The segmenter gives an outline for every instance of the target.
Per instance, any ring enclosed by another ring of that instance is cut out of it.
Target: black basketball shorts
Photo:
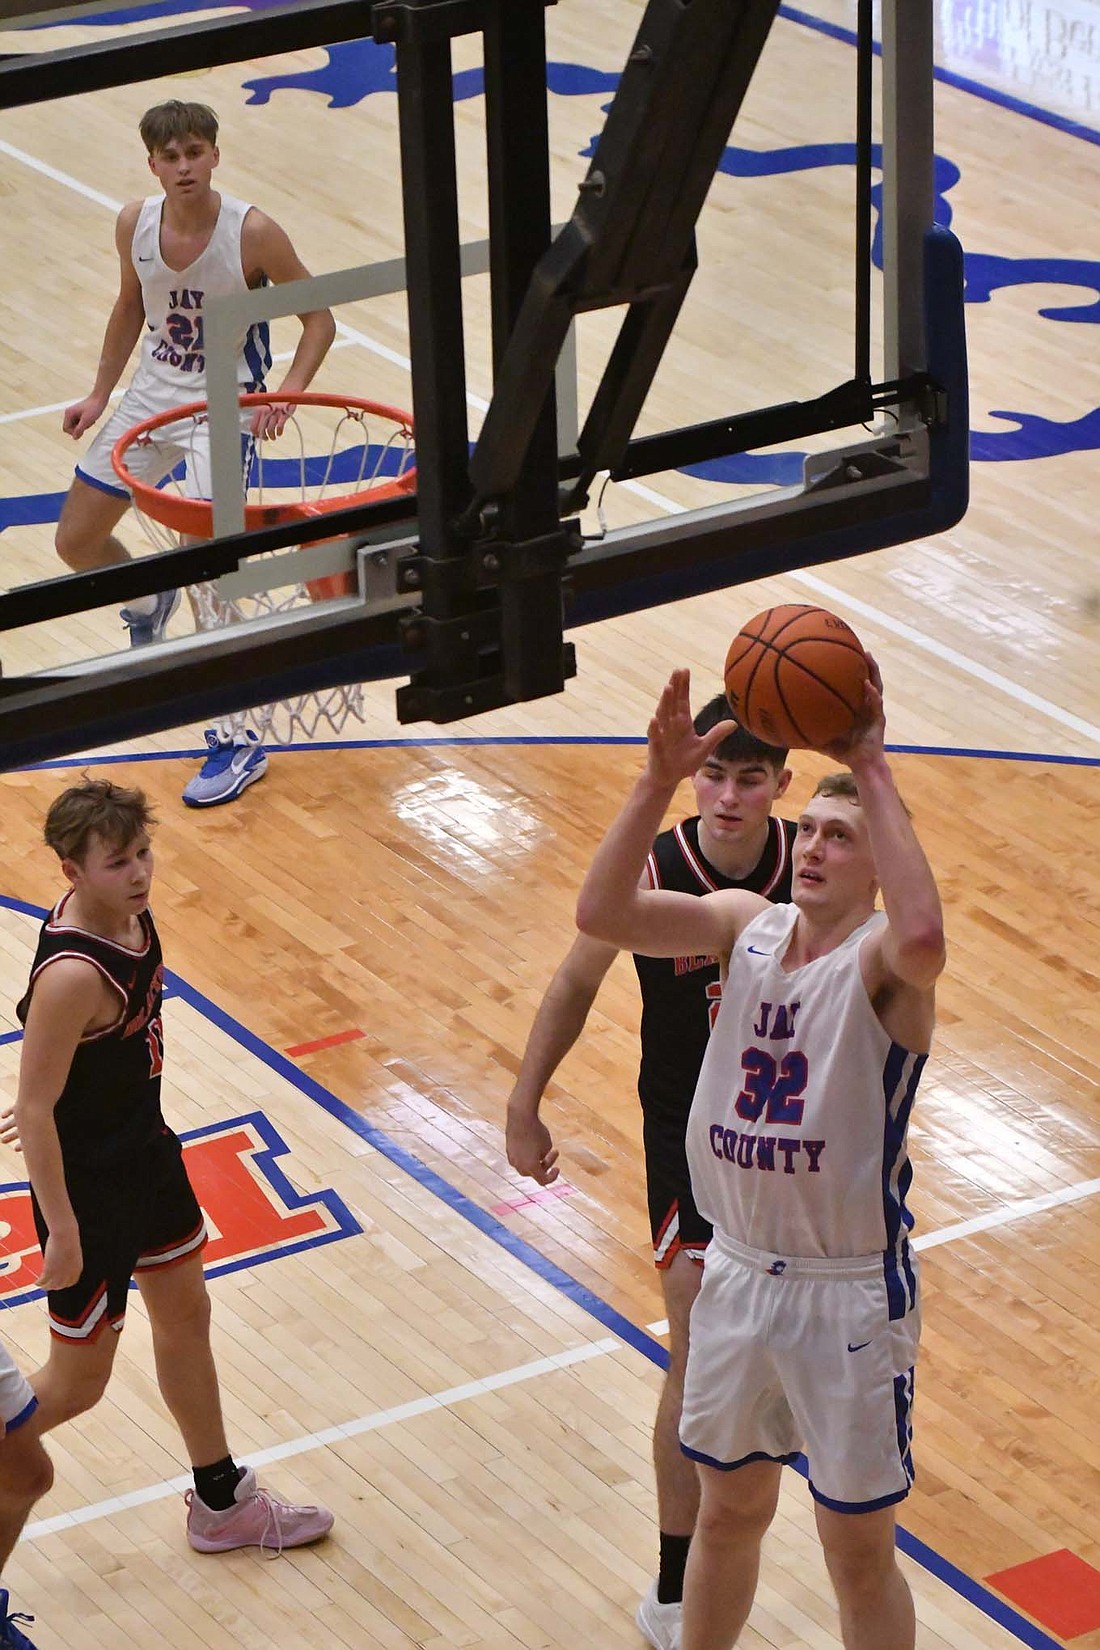
[[[643,1103],[643,1139],[648,1201],[655,1265],[660,1269],[666,1269],[681,1250],[701,1265],[713,1228],[698,1211],[692,1192],[686,1154],[686,1128],[688,1108],[675,1112]]]
[[[73,1286],[47,1294],[51,1335],[70,1344],[91,1344],[107,1326],[116,1332],[122,1329],[131,1279],[137,1274],[173,1265],[201,1251],[207,1240],[205,1221],[183,1164],[181,1142],[173,1132],[167,1129],[145,1151],[122,1167],[105,1169],[93,1177],[66,1168],[70,1193],[79,1228],[83,1259],[83,1273]],[[49,1232],[34,1199],[34,1217],[43,1249]]]

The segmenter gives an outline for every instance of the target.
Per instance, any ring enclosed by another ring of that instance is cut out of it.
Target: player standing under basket
[[[126,561],[131,556],[114,531],[131,502],[111,465],[112,446],[131,427],[155,414],[207,397],[203,310],[210,299],[309,276],[284,229],[257,208],[213,189],[212,176],[219,161],[217,116],[206,105],[173,100],[148,109],[139,127],[161,194],[127,204],[117,217],[115,237],[121,268],[120,289],[107,325],[93,391],[64,412],[62,429],[76,440],[100,419],[140,337],[142,341],[138,368],[121,402],[80,461],[62,507],[56,535],[57,553],[70,568],[80,572]],[[267,758],[254,733],[226,724],[207,733],[210,752],[199,775],[184,789],[184,800],[195,807],[231,801],[266,771]],[[185,489],[190,496],[210,497],[209,453],[189,439],[176,450],[163,440],[132,452],[128,460],[141,480],[157,482],[183,459],[187,466]],[[335,336],[335,325],[328,309],[299,315],[303,333],[278,392],[300,393],[311,383]],[[134,599],[121,615],[135,646],[161,639],[179,600],[178,590]],[[263,390],[271,362],[267,323],[254,323],[242,339],[236,371],[240,393]],[[245,433],[260,439],[279,435],[288,412],[277,405],[257,409],[242,420]]]
[[[643,1147],[653,1250],[667,1315],[669,1359],[652,1433],[659,1533],[659,1571],[638,1606],[637,1625],[655,1650],[675,1650],[680,1636],[684,1571],[698,1509],[698,1475],[679,1447],[679,1429],[691,1309],[699,1290],[710,1227],[697,1208],[690,1185],[685,1142],[688,1115],[721,991],[718,955],[696,954],[662,958],[634,955],[642,999],[638,1092],[643,1118]],[[642,885],[699,896],[724,888],[746,888],[775,902],[790,900],[793,823],[771,813],[791,782],[786,750],[761,742],[736,726],[691,776],[698,813],[656,836],[647,860]],[[581,934],[558,967],[537,1012],[508,1104],[507,1147],[510,1165],[545,1185],[558,1178],[557,1151],[539,1110],[547,1084],[582,1031],[602,981],[618,953],[616,948]],[[730,717],[729,701],[719,693],[694,717],[695,732],[703,736]]]
[[[722,730],[700,738],[691,724],[687,671],[674,672],[650,725],[647,769],[601,844],[581,890],[577,918],[582,931],[611,944],[656,955],[717,953],[728,958],[722,1004],[706,1050],[688,1126],[688,1156],[696,1202],[715,1228],[692,1321],[681,1427],[682,1447],[698,1465],[702,1498],[685,1577],[682,1650],[730,1650],[748,1618],[757,1585],[761,1543],[777,1508],[782,1464],[805,1450],[819,1534],[838,1602],[846,1650],[913,1650],[914,1604],[894,1552],[896,1507],[912,1484],[911,1410],[919,1315],[916,1263],[909,1246],[907,1124],[933,1030],[935,983],[946,957],[937,885],[896,789],[884,751],[881,680],[873,664],[862,717],[850,735],[827,751],[852,771],[823,779],[797,822],[792,905],[774,905],[746,891],[720,891],[698,898],[638,886],[650,842],[680,780],[697,769]]]
[[[183,1439],[195,1484],[186,1494],[188,1542],[198,1551],[215,1552],[256,1545],[269,1555],[325,1537],[334,1519],[325,1507],[291,1505],[258,1485],[253,1469],[237,1465],[227,1444],[210,1335],[211,1308],[201,1261],[207,1228],[183,1164],[181,1143],[161,1114],[163,964],[158,936],[148,908],[153,869],[150,810],[143,794],[105,781],[88,781],[64,791],[48,810],[44,834],[71,886],[42,924],[27,990],[16,1011],[25,1028],[14,1122],[25,1156],[43,1262],[39,1285],[47,1294],[51,1341],[48,1362],[31,1377],[42,1432],[85,1412],[100,1400],[110,1375],[134,1278],[149,1316],[158,1386]]]

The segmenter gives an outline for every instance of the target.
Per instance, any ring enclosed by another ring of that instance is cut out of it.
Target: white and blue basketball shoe
[[[21,1624],[33,1623],[33,1616],[20,1612],[9,1613],[9,1594],[7,1589],[0,1587],[0,1650],[35,1650],[33,1643],[21,1629]]]
[[[268,758],[256,733],[251,730],[242,730],[227,738],[217,728],[206,729],[205,738],[209,753],[199,772],[184,788],[181,799],[190,807],[209,807],[233,801],[250,785],[262,778],[267,769]]]
[[[120,618],[130,631],[131,646],[145,646],[163,639],[169,621],[179,605],[182,592],[177,589],[157,593],[155,604],[147,614],[131,607],[120,610]]]

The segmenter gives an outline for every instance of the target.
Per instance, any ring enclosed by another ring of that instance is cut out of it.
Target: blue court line
[[[415,1156],[186,981],[168,969],[165,980],[173,992],[252,1055],[372,1147],[467,1222],[659,1368],[668,1368],[668,1354],[663,1346],[510,1229]],[[897,1543],[901,1550],[1032,1650],[1064,1650],[1063,1646],[917,1537],[898,1526]],[[1,894],[0,906],[43,920],[47,910]]]
[[[933,75],[937,81],[968,93],[1016,114],[1049,126],[1066,134],[1096,145],[1100,145],[1100,132],[1068,117],[1063,116],[940,66],[934,66]],[[853,30],[802,11],[784,3],[779,9],[779,16],[851,46],[857,46],[858,38]],[[873,47],[875,56],[882,56],[881,42],[875,41]]]
[[[645,746],[646,736],[529,735],[523,736],[442,736],[294,742],[285,745],[266,743],[265,747],[272,756],[303,752],[408,748],[549,747],[574,746]],[[887,743],[884,749],[891,754],[914,754],[1091,767],[1100,766],[1100,756],[1094,757],[992,749]],[[17,772],[46,771],[160,761],[201,759],[206,751],[192,748],[178,750],[111,754],[59,759],[24,765],[8,771]]]
[[[1000,1597],[972,1578],[917,1537],[898,1526],[897,1531],[897,1547],[987,1616],[1033,1650],[1065,1650],[1060,1640],[1053,1639],[1040,1627],[1023,1617]]]

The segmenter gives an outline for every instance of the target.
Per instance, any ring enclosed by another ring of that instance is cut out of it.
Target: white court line
[[[1060,1189],[1054,1192],[1010,1203],[999,1210],[993,1211],[916,1238],[913,1243],[914,1249],[921,1250],[1008,1224],[1036,1213],[1081,1200],[1100,1192],[1100,1177]]]
[[[69,174],[62,172],[22,150],[0,139],[0,154],[4,154],[42,175],[95,203],[102,205],[117,214],[122,208],[122,203],[83,183]]]
[[[795,571],[784,576],[812,590],[835,606],[845,607],[913,645],[1045,717],[1100,746],[1100,728],[1092,724],[915,629],[831,585],[812,573]],[[120,203],[1,140],[0,151],[92,201],[120,211]],[[404,370],[412,370],[409,358],[339,321],[336,332],[346,341],[355,343]],[[684,513],[686,508],[643,484],[628,481],[621,485],[669,515]],[[490,403],[468,391],[465,399],[475,410],[486,411]]]
[[[373,1431],[623,1349],[628,1344],[617,1337],[606,1338],[383,1410],[251,1453],[248,1461],[255,1469]],[[943,1228],[914,1240],[914,1249],[924,1249],[1022,1219],[1038,1212],[1083,1199],[1100,1191],[1100,1178],[1029,1199],[1016,1201],[999,1210]],[[27,1525],[22,1539],[32,1541],[183,1492],[194,1482],[188,1473]],[[668,1334],[668,1319],[646,1324],[646,1332],[659,1337]]]
[[[249,1454],[249,1465],[258,1468],[412,1418],[620,1350],[624,1344],[617,1336],[600,1340],[390,1408]],[[116,1497],[112,1497],[26,1526],[22,1539],[32,1541],[183,1492],[194,1484],[190,1473]]]

